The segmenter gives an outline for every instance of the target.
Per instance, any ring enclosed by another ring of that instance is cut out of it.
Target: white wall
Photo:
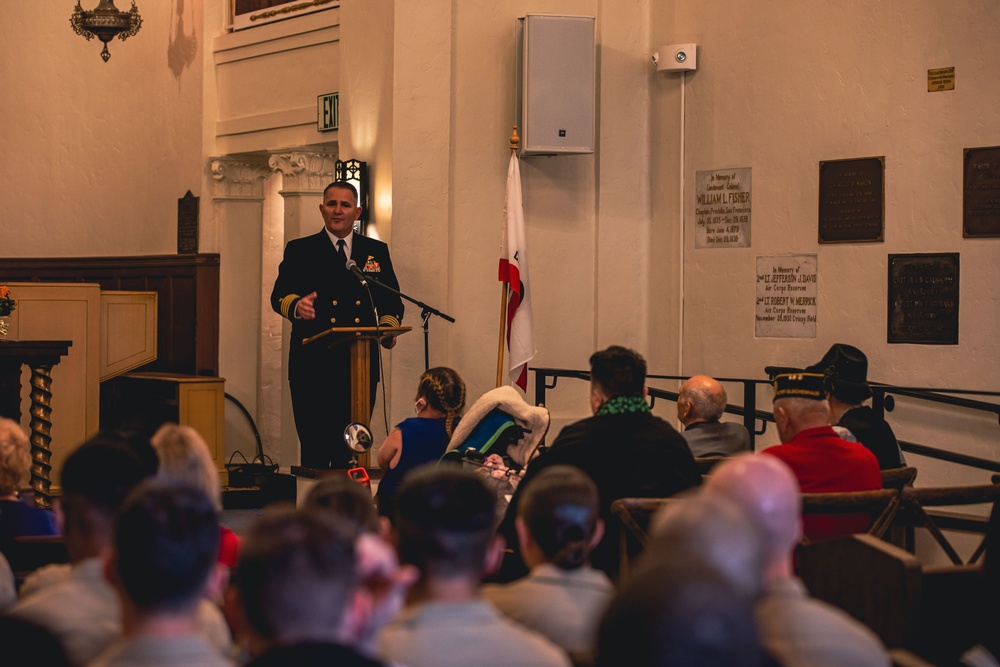
[[[107,64],[100,59],[101,43],[77,36],[68,24],[74,3],[5,3],[4,16],[8,29],[0,47],[0,80],[5,88],[0,98],[0,180],[4,205],[0,214],[1,256],[86,256],[176,253],[177,200],[190,190],[197,196],[201,194],[202,74],[203,41],[200,0],[140,3],[143,25],[139,33],[123,42],[115,38],[109,46],[111,57]]]

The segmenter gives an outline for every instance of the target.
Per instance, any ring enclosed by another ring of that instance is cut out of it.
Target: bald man
[[[683,435],[694,457],[723,457],[751,450],[749,433],[744,425],[733,422],[721,422],[720,419],[727,404],[727,395],[723,385],[716,380],[706,375],[696,375],[684,382],[680,388],[677,403],[677,413],[678,419],[684,427]]]
[[[797,479],[789,467],[773,456],[738,456],[715,467],[704,488],[704,496],[725,499],[740,507],[759,534],[763,549],[761,581],[763,593],[756,606],[755,615],[764,648],[784,667],[806,665],[813,667],[885,667],[891,663],[884,646],[871,630],[837,608],[809,597],[803,583],[793,575],[792,553],[801,535],[801,506]]]

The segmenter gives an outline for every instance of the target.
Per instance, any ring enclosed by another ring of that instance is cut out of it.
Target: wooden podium
[[[370,401],[371,389],[371,345],[380,343],[382,339],[397,336],[412,330],[412,327],[368,327],[333,327],[311,337],[303,339],[303,345],[325,345],[331,347],[350,344],[351,389],[351,421],[368,426],[371,418],[372,406]],[[359,455],[359,466],[369,468],[370,453],[366,452]]]

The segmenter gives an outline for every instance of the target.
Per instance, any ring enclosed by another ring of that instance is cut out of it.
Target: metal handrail
[[[872,382],[871,387],[873,394],[872,409],[880,417],[884,417],[885,411],[892,411],[895,406],[894,396],[901,396],[996,414],[1000,424],[1000,404],[966,398],[954,394],[1000,398],[1000,392],[995,391],[897,386]],[[774,421],[772,412],[756,409],[756,389],[759,384],[771,385],[771,380],[740,378],[715,378],[722,383],[737,383],[743,385],[744,405],[728,404],[724,412],[742,417],[744,425],[750,433],[751,448],[755,449],[756,436],[765,434],[768,423]],[[1000,472],[1000,462],[953,452],[919,443],[899,440],[902,451],[985,470]],[[544,404],[547,391],[555,388],[560,377],[590,381],[590,372],[580,370],[549,368],[530,368],[535,374],[535,404]],[[678,392],[649,387],[648,392],[654,405],[657,398],[676,402]],[[673,375],[647,375],[647,380],[664,380],[683,381],[691,376]]]

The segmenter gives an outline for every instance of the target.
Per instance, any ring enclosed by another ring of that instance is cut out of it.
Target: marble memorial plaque
[[[964,153],[963,224],[963,238],[985,237],[1000,237],[1000,146],[987,148],[966,148]]]
[[[755,333],[756,337],[801,338],[815,338],[817,321],[817,255],[812,255],[756,257],[756,288]]]
[[[189,190],[184,197],[178,200],[177,235],[177,254],[197,254],[198,248],[199,198],[194,196]]]
[[[890,254],[888,264],[888,334],[887,339],[889,343],[958,344],[959,310],[959,253],[942,253],[938,254]]]
[[[696,172],[695,209],[695,248],[749,247],[751,233],[751,167],[720,170]]]
[[[884,240],[884,157],[865,158],[819,162],[819,211],[818,222],[820,243],[858,242],[875,242]]]

